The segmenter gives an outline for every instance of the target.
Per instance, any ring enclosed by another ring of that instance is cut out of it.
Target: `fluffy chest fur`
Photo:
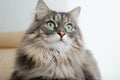
[[[33,68],[27,72],[25,71],[24,70],[24,75],[26,75],[26,79],[34,78],[37,77],[42,76],[53,79],[53,78],[57,78],[61,79],[63,78],[70,79],[68,78],[73,79],[78,79],[84,77],[81,67],[83,60],[83,55],[84,55],[81,50],[81,53],[80,50],[73,45],[72,46],[71,45],[67,51],[66,51],[59,49],[60,50],[56,49],[40,48],[36,48],[35,46],[33,50],[33,48],[31,45],[32,49],[27,50],[26,54],[29,53],[28,57],[31,58],[31,56],[34,62],[35,60],[35,63],[34,68]],[[62,44],[58,45],[60,46],[64,45]],[[29,47],[30,49],[30,46]]]

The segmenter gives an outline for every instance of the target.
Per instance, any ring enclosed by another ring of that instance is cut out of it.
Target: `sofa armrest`
[[[5,33],[0,33],[0,48],[16,48],[21,40],[22,36],[23,36],[23,32],[5,32],[7,33],[3,32]]]

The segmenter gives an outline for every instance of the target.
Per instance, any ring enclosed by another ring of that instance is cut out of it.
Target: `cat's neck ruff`
[[[47,75],[46,77],[51,78],[68,78],[75,79],[76,75],[75,72],[79,72],[76,74],[82,75],[82,71],[80,74],[80,66],[82,63],[81,64],[82,56],[84,54],[80,54],[83,52],[81,50],[81,52],[73,47],[74,45],[70,47],[68,51],[57,50],[55,49],[50,49],[41,47],[37,48],[36,47],[32,47],[32,49],[28,50],[27,54],[28,53],[29,54],[28,57],[32,57],[32,59],[36,62],[35,67],[36,65],[36,68],[31,70],[28,72],[27,72],[26,76],[27,74],[26,80],[28,77],[28,79],[30,78],[42,76]]]

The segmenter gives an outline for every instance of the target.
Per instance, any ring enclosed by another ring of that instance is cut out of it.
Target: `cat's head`
[[[76,8],[68,12],[57,12],[49,9],[47,5],[41,0],[39,0],[37,5],[36,12],[35,20],[30,28],[28,29],[27,34],[26,32],[28,38],[27,39],[33,43],[30,44],[36,44],[37,46],[41,46],[46,48],[57,49],[64,50],[68,49],[78,36],[80,37],[80,34],[79,29],[77,25],[77,19],[79,15],[80,9],[79,7]]]

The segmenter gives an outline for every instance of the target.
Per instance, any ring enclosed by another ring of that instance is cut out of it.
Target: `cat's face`
[[[41,0],[39,0],[37,8],[37,13],[35,22],[34,23],[34,27],[33,25],[31,29],[29,29],[28,34],[31,33],[29,34],[33,37],[29,38],[31,39],[39,45],[40,45],[46,48],[57,49],[62,50],[60,51],[65,50],[66,50],[70,47],[72,43],[78,35],[79,34],[78,31],[79,33],[78,27],[76,23],[76,19],[75,21],[77,14],[78,16],[79,8],[77,8],[67,13],[56,12],[54,11],[49,10],[45,3]],[[32,36],[31,34],[32,32]]]
[[[68,48],[71,44],[72,42],[75,38],[77,34],[76,25],[72,20],[69,15],[68,15],[64,13],[58,13],[52,12],[52,14],[46,17],[39,26],[39,34],[41,34],[41,35],[44,40],[44,42],[43,42],[45,47],[54,48],[64,49]]]

